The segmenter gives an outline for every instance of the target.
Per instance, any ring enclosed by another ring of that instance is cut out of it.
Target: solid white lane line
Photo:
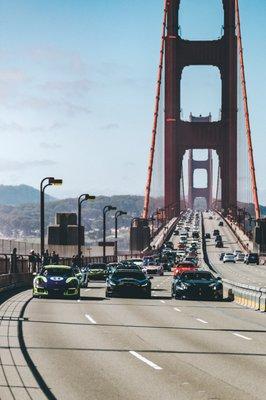
[[[87,289],[84,291],[90,291],[92,289]]]
[[[178,308],[174,308],[174,310],[178,311],[176,312],[180,312],[182,311]]]
[[[234,333],[232,334],[243,339],[251,341],[249,340],[252,340],[252,338],[247,337],[243,335],[236,333]]]
[[[208,324],[208,322],[204,320],[196,318],[197,321],[203,323],[204,324]]]
[[[96,324],[96,322],[89,314],[85,314],[85,316],[92,324]]]
[[[129,351],[129,353],[140,360],[156,370],[162,370],[162,368],[156,364],[146,358],[142,356],[138,353],[134,351]]]
[[[165,303],[165,301],[164,300],[160,300],[161,303]]]

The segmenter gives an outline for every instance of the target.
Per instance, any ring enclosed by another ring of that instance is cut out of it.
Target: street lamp
[[[90,200],[94,200],[95,198],[95,196],[87,194],[81,194],[78,199],[78,250],[77,254],[78,254],[79,265],[80,265],[81,259],[81,241],[82,243],[81,236],[81,206],[84,201]]]
[[[63,181],[62,179],[56,179],[53,177],[47,177],[43,179],[42,180],[40,184],[40,247],[41,255],[43,255],[44,251],[44,242],[45,234],[44,229],[45,231],[44,222],[44,204],[45,198],[44,194],[46,187],[51,186],[57,186],[62,185]]]
[[[123,215],[127,215],[127,212],[123,211],[117,211],[115,214],[115,259],[117,262],[118,249],[118,245],[117,241],[118,235],[118,217]]]
[[[106,260],[106,216],[107,212],[112,211],[117,209],[117,208],[110,205],[108,205],[103,208],[103,261],[105,264]]]

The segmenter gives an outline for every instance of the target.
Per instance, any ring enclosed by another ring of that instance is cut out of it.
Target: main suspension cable
[[[248,147],[249,168],[250,170],[253,199],[255,210],[255,215],[257,220],[260,219],[260,210],[258,196],[255,170],[253,150],[251,132],[249,113],[246,84],[243,51],[241,30],[240,17],[239,4],[238,0],[235,0],[236,16],[237,39],[238,43],[238,47],[240,62],[240,75],[241,79],[242,93],[244,105],[245,121],[246,131],[246,135]]]
[[[161,90],[162,74],[164,58],[165,41],[166,23],[168,6],[169,0],[165,0],[164,5],[164,11],[163,20],[161,41],[160,56],[158,74],[156,93],[155,106],[153,124],[152,133],[152,137],[149,155],[148,170],[146,185],[145,190],[144,206],[143,213],[143,218],[147,219],[149,214],[150,196],[152,178],[154,158],[156,141],[158,121],[159,106],[160,100]]]

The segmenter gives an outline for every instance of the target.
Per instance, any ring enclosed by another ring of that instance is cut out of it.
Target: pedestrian
[[[34,250],[31,250],[28,257],[29,263],[29,273],[31,273],[36,272],[37,256],[38,255],[36,255]]]
[[[11,255],[11,273],[17,273],[18,271],[17,261],[18,257],[17,256],[17,248],[14,248]]]
[[[56,265],[58,265],[59,261],[59,255],[55,253],[57,252],[53,251],[52,250],[51,259],[51,264]]]
[[[50,256],[48,250],[45,250],[45,251],[42,257],[42,265],[45,266],[50,264]]]

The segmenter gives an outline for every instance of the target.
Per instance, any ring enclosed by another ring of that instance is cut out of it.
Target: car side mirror
[[[151,280],[153,279],[153,276],[149,276],[148,279]]]
[[[221,277],[217,277],[217,280],[221,281],[223,279]]]

